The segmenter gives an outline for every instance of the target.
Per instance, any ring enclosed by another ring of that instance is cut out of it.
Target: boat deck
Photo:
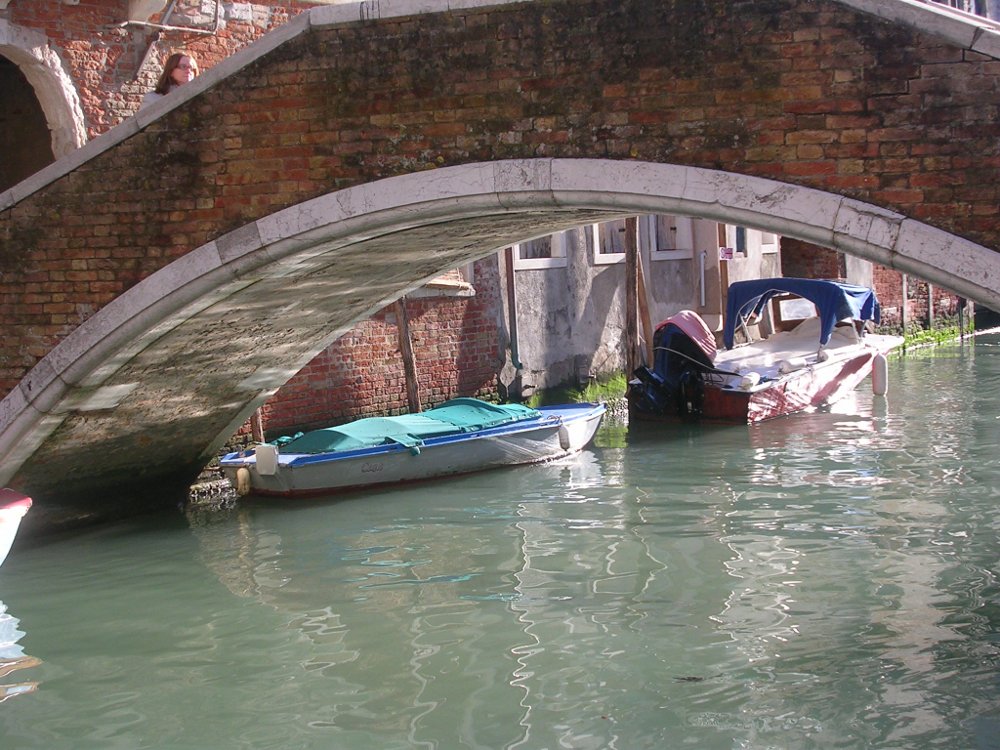
[[[717,369],[734,373],[733,375],[712,375],[709,379],[725,388],[740,388],[743,377],[755,372],[759,377],[760,385],[754,387],[763,387],[785,374],[826,361],[835,361],[844,357],[857,355],[861,344],[868,350],[887,351],[898,343],[897,337],[868,334],[863,339],[859,337],[854,327],[850,325],[839,326],[835,328],[828,343],[823,349],[823,355],[819,355],[820,322],[818,318],[808,318],[791,331],[779,332],[765,338],[727,350],[719,350],[715,363]]]

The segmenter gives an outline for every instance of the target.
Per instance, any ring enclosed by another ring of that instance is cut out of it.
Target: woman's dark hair
[[[188,52],[175,52],[170,55],[165,62],[163,70],[154,89],[157,94],[167,94],[175,84],[172,78],[173,71],[178,68],[182,59],[186,57],[191,58],[192,64],[196,66],[194,59]]]

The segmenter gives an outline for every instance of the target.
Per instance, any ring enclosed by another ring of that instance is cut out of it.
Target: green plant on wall
[[[566,384],[535,393],[524,403],[533,408],[554,404],[588,402],[603,402],[607,404],[608,411],[594,440],[594,445],[603,448],[621,448],[626,445],[628,432],[625,397],[628,382],[623,373],[611,376],[591,381],[582,386],[570,384]]]
[[[963,334],[963,330],[959,323],[959,318],[955,316],[941,319],[940,325],[930,329],[923,328],[918,324],[909,325],[904,335],[904,345],[903,349],[924,346],[928,346],[956,340]],[[964,321],[964,333],[969,335],[974,329],[974,322],[969,315]]]
[[[627,388],[627,382],[624,374],[618,374],[604,379],[590,381],[583,386],[568,384],[557,386],[534,394],[524,403],[533,408],[552,404],[586,402],[608,402],[623,399]]]

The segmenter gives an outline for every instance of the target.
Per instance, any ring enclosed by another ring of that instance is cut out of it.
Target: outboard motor
[[[644,365],[632,372],[636,379],[629,386],[632,396],[638,400],[638,407],[644,412],[659,415],[667,413],[668,409],[673,406],[670,392],[662,378],[652,370]]]
[[[713,369],[713,362],[698,344],[676,324],[669,320],[656,329],[654,336],[654,367],[640,367],[635,370],[632,393],[639,409],[647,413],[658,415],[674,415],[686,420],[698,418],[703,413],[704,399],[704,373]]]
[[[697,419],[703,412],[705,394],[704,389],[704,378],[701,370],[692,365],[684,370],[679,379],[676,402],[676,410],[678,415],[687,419]]]

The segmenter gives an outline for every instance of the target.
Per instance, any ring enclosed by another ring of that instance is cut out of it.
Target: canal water
[[[16,549],[0,573],[0,748],[331,749],[451,748],[596,749],[1000,748],[1000,459],[1000,339],[986,337],[915,353],[891,364],[889,398],[873,398],[867,383],[837,409],[782,419],[757,427],[685,427],[662,432],[603,427],[596,444],[574,460],[334,500],[243,503],[223,511],[170,512]]]

